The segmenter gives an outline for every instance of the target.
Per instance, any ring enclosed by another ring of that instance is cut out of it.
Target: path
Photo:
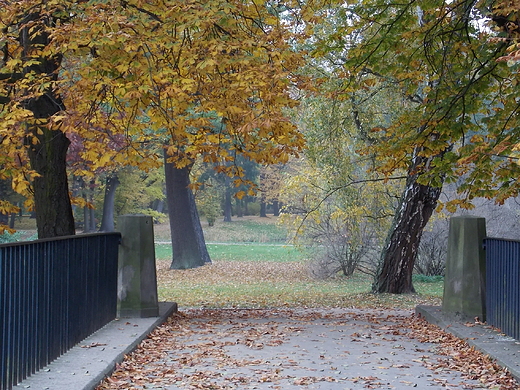
[[[432,389],[518,388],[511,379],[504,378],[505,387],[490,387],[495,378],[503,374],[487,361],[475,357],[476,352],[458,346],[449,352],[451,356],[443,355],[442,341],[446,334],[437,330],[436,343],[422,342],[415,337],[425,336],[431,325],[413,317],[409,311],[357,310],[344,309],[328,310],[224,310],[188,310],[172,316],[165,325],[161,326],[130,355],[110,379],[104,382],[98,389],[289,389],[405,389],[409,388]],[[453,369],[457,364],[467,370],[466,375]],[[486,380],[488,384],[482,384],[479,378]]]

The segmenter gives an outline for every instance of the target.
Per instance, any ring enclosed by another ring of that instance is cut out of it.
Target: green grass
[[[213,261],[269,261],[282,262],[301,261],[303,254],[296,248],[289,245],[250,244],[245,244],[221,243],[219,244],[208,244],[207,246],[210,256]],[[172,258],[172,249],[170,244],[156,244],[156,258],[160,260],[168,260]]]
[[[277,224],[277,218],[273,217],[268,218],[250,217],[234,218],[232,222],[227,222],[217,221],[214,227],[203,226],[204,234],[206,242],[216,242],[220,243],[225,242],[230,243],[285,243],[287,236],[287,232],[285,228]]]

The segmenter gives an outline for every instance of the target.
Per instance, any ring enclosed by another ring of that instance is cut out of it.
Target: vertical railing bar
[[[23,337],[22,332],[21,316],[20,303],[21,299],[20,290],[22,275],[19,259],[16,259],[13,255],[12,261],[15,267],[15,282],[13,285],[13,304],[15,311],[13,331],[13,352],[14,360],[16,367],[16,373],[13,377],[14,383],[20,380],[21,376],[21,367],[22,363],[20,359],[20,342]]]
[[[8,364],[6,342],[7,344],[7,320],[8,322],[6,283],[7,285],[7,276],[8,274],[6,269],[7,265],[7,254],[8,248],[0,248],[0,346],[5,346],[0,349],[0,388],[7,387]]]

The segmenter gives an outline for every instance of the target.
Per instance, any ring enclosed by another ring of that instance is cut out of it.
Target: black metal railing
[[[49,363],[79,342],[105,325],[116,317],[117,303],[117,277],[118,247],[120,240],[120,233],[105,233],[73,236],[11,244],[0,245],[0,390],[7,390]]]
[[[492,238],[487,238],[483,241],[486,253],[486,322],[491,325],[500,329],[504,333],[520,341],[520,241]]]

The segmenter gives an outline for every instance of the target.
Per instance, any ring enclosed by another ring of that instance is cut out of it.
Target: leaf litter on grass
[[[481,388],[505,390],[518,389],[518,383],[504,370],[465,343],[406,311],[338,309],[191,309],[171,316],[166,323],[154,330],[133,353],[127,355],[111,376],[100,384],[96,390],[123,389],[266,389],[307,388],[340,389],[399,389],[411,387],[439,389],[474,389]],[[332,350],[327,350],[319,343],[333,335],[337,338]],[[391,346],[392,353],[384,355],[377,350],[385,343]],[[313,344],[317,344],[316,355],[310,357]],[[348,367],[339,365],[347,361],[351,362]],[[309,332],[317,329],[309,338]],[[410,340],[415,340],[417,344],[410,344]],[[347,343],[338,347],[340,341]]]
[[[410,309],[419,304],[437,305],[441,303],[438,296],[415,294],[370,294],[370,277],[362,274],[346,277],[317,280],[310,275],[306,261],[291,262],[253,261],[230,262],[226,261],[217,261],[199,268],[184,270],[170,270],[168,261],[160,260],[157,265],[158,271],[159,299],[166,301],[175,301],[185,307],[311,307],[352,307],[363,308],[398,307]]]

